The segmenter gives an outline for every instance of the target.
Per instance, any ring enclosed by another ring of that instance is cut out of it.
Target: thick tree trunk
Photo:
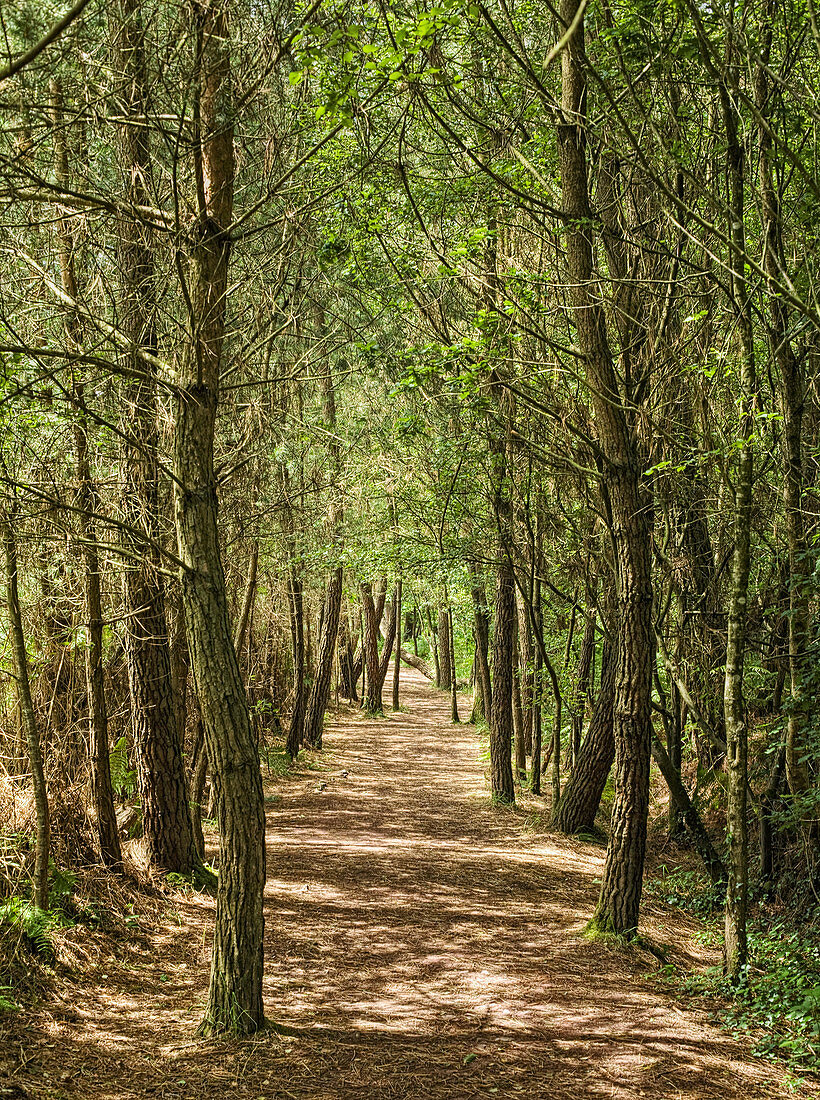
[[[123,531],[124,551],[125,636],[139,787],[148,860],[158,870],[189,874],[199,866],[190,813],[173,688],[163,590],[158,565],[158,485],[156,385],[150,366],[138,353],[156,350],[156,314],[154,261],[149,231],[133,218],[122,218],[117,254],[121,281],[120,329],[132,344],[124,364],[134,379],[124,391],[129,414],[123,460],[125,517],[130,528]],[[116,47],[122,82],[119,93],[123,115],[129,121],[120,128],[120,148],[128,202],[147,205],[151,163],[145,119],[146,75],[141,0],[119,0]]]
[[[363,696],[363,707],[369,714],[378,715],[383,713],[377,636],[378,632],[377,619],[372,589],[370,582],[361,582],[360,587],[363,622],[363,641],[362,648],[366,681]]]
[[[648,809],[651,736],[652,609],[651,534],[647,499],[641,494],[641,469],[609,345],[599,289],[595,281],[591,233],[594,222],[589,202],[586,161],[586,63],[583,20],[577,0],[561,0],[561,17],[565,27],[576,26],[562,55],[562,99],[558,138],[564,212],[567,216],[566,245],[573,318],[591,392],[597,432],[604,459],[604,480],[609,497],[617,582],[618,662],[614,709],[614,731],[616,754],[616,792],[612,811],[610,836],[600,894],[591,926],[603,932],[631,936],[637,931],[641,900]]]
[[[220,864],[210,986],[202,1032],[253,1033],[264,1024],[262,993],[263,892],[265,880],[264,810],[259,760],[250,720],[247,698],[231,636],[229,609],[219,545],[214,440],[225,323],[230,243],[226,232],[232,221],[234,166],[227,4],[217,2],[195,9],[200,132],[198,136],[196,176],[201,181],[199,219],[189,235],[192,251],[188,290],[191,299],[190,340],[180,370],[174,429],[175,516],[189,648],[215,790],[220,832]]]

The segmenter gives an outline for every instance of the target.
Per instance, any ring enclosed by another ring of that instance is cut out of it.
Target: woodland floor
[[[202,1041],[194,1036],[206,1000],[212,898],[175,893],[161,930],[116,955],[102,956],[38,1007],[6,1017],[0,1027],[0,1098],[127,1100],[136,1096],[176,1100],[224,1097],[309,1100],[521,1096],[547,1100],[650,1097],[660,1100],[820,1096],[812,1085],[788,1093],[781,1070],[756,1060],[718,1029],[703,1010],[680,1007],[649,972],[659,965],[647,952],[619,950],[583,939],[582,930],[594,904],[604,849],[549,834],[541,801],[531,799],[516,811],[490,806],[474,728],[451,726],[447,699],[412,671],[402,670],[403,712],[376,721],[344,708],[326,732],[327,751],[312,770],[269,787],[265,997],[268,1016],[294,1034],[270,1032],[248,1041]],[[716,961],[693,940],[696,923],[647,900],[644,928],[680,962],[696,968]]]

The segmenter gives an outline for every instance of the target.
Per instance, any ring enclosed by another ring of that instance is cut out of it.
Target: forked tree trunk
[[[224,336],[230,243],[227,233],[232,217],[234,173],[230,62],[226,3],[215,2],[195,8],[200,133],[195,135],[196,177],[201,183],[199,216],[189,235],[192,250],[189,284],[191,307],[189,343],[181,363],[174,429],[175,516],[190,655],[215,789],[220,836],[220,861],[210,986],[202,1033],[253,1033],[264,1024],[262,996],[265,862],[263,793],[257,748],[251,726],[246,694],[232,640],[225,579],[220,555],[214,458],[214,434]]]

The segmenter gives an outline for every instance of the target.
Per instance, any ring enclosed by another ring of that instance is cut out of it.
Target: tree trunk
[[[439,609],[438,618],[438,638],[439,666],[438,687],[449,692],[451,687],[452,672],[451,667],[449,621],[449,608]]]
[[[310,692],[305,719],[305,743],[313,748],[322,749],[324,717],[329,697],[334,655],[339,628],[342,599],[343,578],[342,567],[338,567],[331,576],[326,593],[319,640],[316,676]]]
[[[395,644],[392,691],[392,708],[395,713],[400,710],[399,695],[400,673],[400,662],[402,634],[402,580],[399,576],[396,591],[396,621]]]
[[[117,255],[121,281],[120,327],[132,346],[123,363],[134,379],[125,390],[128,423],[123,460],[124,488],[123,503],[128,529],[123,529],[125,617],[125,638],[140,798],[149,864],[158,870],[189,874],[199,867],[190,813],[172,681],[163,587],[160,579],[158,553],[158,483],[156,386],[151,366],[138,353],[156,351],[156,312],[154,263],[149,231],[133,218],[121,218]],[[147,185],[152,170],[145,119],[146,81],[141,0],[119,0],[116,43],[122,82],[119,92],[121,110],[128,122],[120,127],[120,152],[126,176],[126,200],[137,205],[150,203]]]
[[[612,654],[610,645],[605,641],[602,661],[603,665],[600,688],[587,733],[581,745],[575,765],[558,804],[553,813],[553,824],[558,831],[568,835],[584,832],[592,833],[595,829],[595,820],[605,785],[615,757],[614,726],[613,710],[615,698],[617,663],[616,655]]]
[[[286,752],[293,760],[297,756],[304,739],[305,717],[305,649],[303,588],[301,579],[298,575],[295,564],[292,563],[289,573],[288,584],[288,591],[294,677],[294,698],[286,744]]]
[[[371,582],[361,582],[360,587],[363,622],[363,641],[362,648],[366,681],[363,697],[363,710],[372,715],[381,715],[383,711],[379,670],[379,660],[377,636],[378,628]]]
[[[489,643],[490,625],[487,598],[485,588],[474,562],[469,562],[468,567],[471,579],[471,596],[474,612],[475,657],[477,669],[477,679],[481,686],[483,713],[488,720],[491,712],[492,696],[491,676],[489,661]]]
[[[457,682],[455,656],[452,606],[450,605],[448,609],[448,624],[449,652],[451,671],[450,699],[451,703],[451,720],[455,725],[460,722],[457,699]]]
[[[566,247],[572,308],[578,346],[583,356],[595,415],[595,424],[604,460],[604,480],[609,497],[617,579],[618,663],[614,711],[614,732],[616,751],[616,792],[612,812],[610,837],[599,899],[591,926],[606,933],[631,936],[636,932],[640,911],[648,809],[651,733],[652,605],[651,538],[647,501],[641,494],[641,467],[620,390],[606,331],[606,320],[594,274],[591,232],[595,223],[589,204],[586,161],[586,63],[583,20],[577,0],[561,0],[561,18],[567,29],[578,19],[562,56],[562,99],[558,138],[564,212],[567,216]]]
[[[727,165],[729,183],[731,302],[736,318],[740,358],[740,446],[735,475],[734,544],[731,579],[727,608],[728,621],[724,692],[724,711],[726,731],[727,821],[730,855],[725,911],[725,971],[733,985],[745,981],[747,959],[748,855],[748,836],[746,819],[748,734],[743,696],[743,685],[751,543],[751,512],[753,477],[752,437],[755,430],[754,415],[756,380],[751,302],[744,274],[746,251],[744,216],[744,146],[738,131],[735,105],[726,83],[722,81],[720,91],[727,145]]]
[[[503,557],[498,566],[497,588],[495,610],[495,627],[492,657],[492,699],[490,711],[490,743],[491,787],[493,800],[505,803],[515,803],[515,794],[512,767],[512,749],[513,727],[512,705],[515,613],[515,586],[512,568],[508,560]]]
[[[78,529],[84,568],[85,603],[87,634],[85,665],[89,722],[89,757],[92,797],[98,846],[102,862],[108,866],[121,866],[122,856],[111,782],[107,708],[104,681],[103,654],[103,624],[99,556],[93,517],[97,501],[95,488],[91,474],[83,382],[75,377],[72,387],[73,429],[77,470],[77,489]],[[62,96],[59,84],[52,83],[52,110],[54,126],[55,175],[60,186],[69,187],[68,149],[63,119]],[[63,289],[69,298],[76,302],[79,298],[76,274],[73,235],[66,219],[59,222],[61,278]],[[68,351],[79,352],[82,347],[82,327],[78,313],[70,311],[65,314],[64,326]]]
[[[215,789],[220,833],[220,863],[210,985],[202,1033],[253,1033],[264,1024],[262,995],[265,861],[265,827],[261,775],[244,686],[232,641],[228,601],[219,545],[214,440],[225,324],[230,244],[226,231],[232,220],[234,165],[227,4],[217,2],[195,9],[200,128],[195,140],[196,177],[200,182],[200,203],[196,228],[188,234],[192,250],[188,292],[191,300],[190,340],[181,364],[174,428],[175,516],[189,647]]]
[[[726,883],[727,877],[726,869],[714,847],[702,821],[696,811],[682,782],[679,771],[675,766],[660,741],[653,737],[652,754],[668,786],[670,793],[691,836],[694,844],[705,865],[711,881],[714,885]]]
[[[48,876],[49,871],[50,825],[48,797],[44,771],[40,735],[32,699],[24,629],[19,595],[17,549],[13,523],[15,509],[4,504],[0,510],[5,561],[7,605],[14,674],[22,723],[25,733],[32,779],[36,818],[36,849],[33,879],[33,894],[35,906],[46,911],[49,905]]]

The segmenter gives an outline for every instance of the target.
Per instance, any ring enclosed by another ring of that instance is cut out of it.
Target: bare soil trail
[[[207,953],[213,902],[198,895],[174,899],[178,920],[128,960],[99,958],[93,985],[65,987],[65,1003],[15,1018],[0,1036],[0,1097],[100,1100],[223,1098],[322,1100],[520,1096],[541,1100],[650,1097],[659,1100],[817,1096],[815,1088],[787,1092],[781,1071],[756,1060],[709,1022],[705,1012],[680,1009],[647,973],[656,965],[651,956],[588,942],[580,935],[594,904],[604,850],[553,836],[533,816],[533,806],[515,811],[490,806],[474,728],[449,724],[448,699],[411,670],[402,670],[403,712],[373,721],[348,708],[326,731],[326,756],[300,780],[276,784],[269,799],[265,1009],[280,1029],[246,1041],[201,1041],[194,1036],[207,990]],[[685,918],[648,908],[648,933],[660,941],[692,939]]]

